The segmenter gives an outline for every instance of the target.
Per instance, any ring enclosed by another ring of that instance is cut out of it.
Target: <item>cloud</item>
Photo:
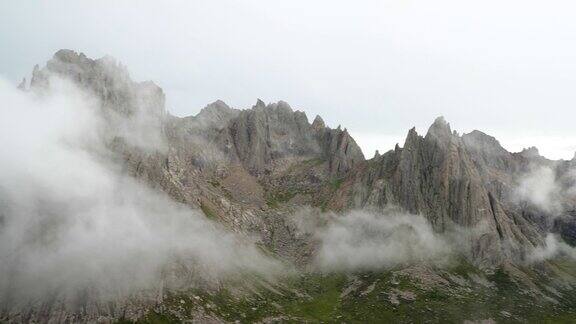
[[[530,171],[520,178],[519,183],[515,190],[515,195],[517,199],[523,202],[528,202],[543,211],[552,214],[556,214],[560,212],[562,208],[561,203],[561,188],[556,179],[556,173],[551,167],[543,166],[538,167],[533,167]]]
[[[94,298],[109,300],[155,289],[168,278],[191,278],[195,280],[218,280],[246,271],[269,273],[279,270],[278,264],[261,255],[245,238],[227,232],[198,212],[173,201],[165,194],[152,190],[138,180],[121,174],[118,166],[106,159],[106,147],[103,142],[103,133],[109,130],[98,111],[98,102],[66,82],[51,82],[53,92],[40,97],[19,91],[5,81],[0,80],[0,203],[0,305],[14,307],[36,302],[47,302],[55,299],[71,302],[88,291]],[[171,284],[176,285],[189,283],[173,280]],[[123,135],[125,130],[113,135]]]
[[[448,240],[433,231],[429,223],[424,217],[391,210],[377,213],[373,212],[356,210],[342,215],[327,213],[313,216],[308,209],[295,215],[294,220],[297,227],[301,232],[312,236],[318,243],[314,261],[316,267],[323,271],[338,271],[371,270],[387,268],[408,264],[417,263],[440,265],[446,265],[453,253],[453,248]]]
[[[556,217],[561,215],[567,210],[567,206],[572,206],[576,201],[576,169],[571,162],[561,167],[557,165],[553,166],[533,166],[526,172],[520,176],[512,197],[516,202],[526,203],[530,206],[535,207],[540,211],[550,216]]]
[[[528,256],[528,262],[532,263],[539,262],[551,259],[560,255],[564,255],[576,260],[576,248],[569,245],[564,242],[555,235],[551,233],[548,233],[545,239],[545,242],[543,246],[539,246],[534,248]]]

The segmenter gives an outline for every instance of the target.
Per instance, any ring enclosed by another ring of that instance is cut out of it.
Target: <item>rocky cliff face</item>
[[[165,97],[162,89],[151,81],[141,82],[135,82],[131,80],[126,67],[118,63],[114,58],[108,57],[94,60],[70,50],[58,50],[42,70],[37,65],[34,69],[30,86],[33,90],[38,91],[42,88],[49,87],[49,76],[56,76],[72,81],[101,100],[101,104],[105,109],[109,109],[124,115],[131,115],[139,113],[158,116],[165,114]]]
[[[83,54],[68,50],[59,50],[44,68],[34,67],[30,90],[40,94],[50,89],[51,78],[57,77],[71,81],[94,96],[99,103],[101,113],[112,126],[108,134],[109,147],[124,166],[126,172],[145,180],[153,187],[165,191],[176,200],[211,213],[236,230],[256,232],[265,241],[273,240],[269,234],[268,215],[278,212],[276,200],[280,199],[282,204],[295,197],[310,202],[322,186],[334,179],[342,178],[356,166],[364,162],[364,155],[347,130],[331,129],[318,117],[311,125],[305,113],[293,110],[286,102],[266,104],[260,100],[249,110],[232,109],[220,100],[210,104],[195,116],[179,118],[166,113],[163,91],[151,82],[132,82],[126,69],[112,58],[90,59]],[[152,133],[156,137],[153,141],[147,139]],[[134,145],[142,142],[154,145]],[[132,131],[123,132],[127,127]]]
[[[276,161],[297,156],[319,156],[320,148],[314,137],[312,130],[305,114],[299,111],[294,112],[287,103],[281,101],[267,106],[259,99],[257,103],[251,110],[242,111],[229,127],[231,131],[238,156],[248,170],[256,174],[261,174]]]
[[[396,205],[415,214],[425,215],[437,232],[471,229],[469,257],[478,264],[486,266],[508,262],[521,262],[525,257],[525,253],[537,245],[542,245],[543,233],[551,230],[551,223],[544,221],[552,218],[545,210],[531,208],[525,203],[519,203],[514,195],[519,182],[532,169],[539,167],[554,168],[557,179],[565,179],[569,172],[565,162],[556,162],[545,159],[532,149],[515,154],[503,149],[495,138],[478,131],[460,136],[452,130],[443,118],[438,118],[432,125],[425,136],[418,135],[414,129],[410,129],[403,148],[398,147],[382,156],[377,156],[349,174],[340,190],[331,198],[330,205],[334,209],[362,208],[382,208],[388,205]],[[560,223],[573,220],[567,211],[573,209],[573,200],[566,203]],[[564,183],[565,191],[572,186]]]

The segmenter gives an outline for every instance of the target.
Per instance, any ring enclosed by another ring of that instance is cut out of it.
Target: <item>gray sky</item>
[[[448,0],[330,1],[201,0],[197,1],[44,1],[0,1],[0,75],[16,83],[24,76],[29,76],[33,65],[44,62],[59,48],[71,48],[94,58],[109,54],[126,64],[135,80],[153,79],[166,91],[169,111],[180,116],[194,114],[210,102],[220,98],[235,108],[250,108],[258,97],[269,103],[282,100],[307,113],[310,120],[319,113],[330,126],[347,126],[369,157],[375,148],[385,152],[397,142],[402,144],[408,129],[415,125],[421,134],[437,116],[443,115],[459,133],[479,129],[497,137],[505,147],[514,151],[535,144],[546,157],[571,159],[576,149],[576,21],[576,4],[572,1],[491,0],[477,1]]]

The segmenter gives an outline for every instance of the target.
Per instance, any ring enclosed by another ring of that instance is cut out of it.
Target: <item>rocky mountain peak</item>
[[[44,68],[40,69],[37,64],[34,68],[30,88],[34,91],[44,92],[50,85],[50,76],[57,76],[71,81],[81,88],[95,95],[101,102],[102,108],[113,110],[123,115],[131,115],[143,112],[158,117],[165,115],[165,96],[161,88],[151,81],[135,82],[130,78],[127,68],[111,57],[106,57],[94,60],[81,53],[66,49],[62,49],[56,52],[53,57],[49,60]]]
[[[500,145],[499,144],[495,137],[485,134],[485,133],[478,130],[474,130],[469,133],[464,134],[463,137],[467,137],[471,139],[473,139],[478,142],[494,144]]]
[[[526,158],[537,158],[541,157],[541,156],[537,147],[533,146],[531,147],[525,148],[518,154]]]
[[[253,108],[258,107],[262,107],[262,108],[266,107],[266,106],[265,102],[258,98],[256,103],[253,107]]]
[[[477,130],[473,130],[472,132],[462,135],[462,139],[466,145],[469,150],[474,151],[479,151],[493,155],[510,155],[501,145],[498,140],[494,137]]]
[[[452,133],[449,122],[448,124],[442,115],[441,117],[436,118],[432,125],[430,127],[426,135],[427,138],[435,138],[439,140],[449,139],[452,135]]]
[[[293,110],[289,104],[287,102],[280,100],[274,105],[279,109],[281,109],[289,111],[293,111]],[[275,104],[271,104],[273,105]]]
[[[330,161],[330,171],[332,175],[340,177],[350,170],[356,165],[365,160],[363,153],[355,141],[350,135],[347,130],[342,130],[340,127],[336,129],[325,128],[317,134],[324,152],[324,156]]]
[[[420,137],[417,132],[415,127],[414,127],[409,130],[403,147],[406,149],[410,150],[412,146],[413,146],[416,144]]]
[[[312,128],[315,130],[321,130],[325,128],[326,126],[324,120],[318,115],[317,114],[312,124]]]
[[[539,239],[531,227],[515,224],[520,221],[514,210],[508,208],[506,197],[507,184],[511,181],[508,176],[520,168],[511,154],[503,149],[495,138],[478,131],[460,137],[452,133],[449,124],[441,117],[434,121],[425,137],[419,136],[414,128],[409,130],[403,150],[397,145],[394,151],[387,153],[377,163],[361,169],[353,178],[356,183],[352,186],[354,192],[350,201],[353,208],[357,208],[376,205],[382,207],[392,203],[412,213],[425,215],[436,231],[444,231],[454,224],[468,228],[485,224],[486,228],[481,237],[470,237],[472,259],[480,264],[497,264],[505,260],[511,260],[516,257],[520,246],[531,246],[531,241]]]
[[[223,101],[219,99],[209,104],[203,108],[201,110],[197,115],[197,117],[203,115],[215,114],[216,115],[220,114],[225,113],[232,109]]]
[[[77,61],[80,59],[86,59],[86,56],[82,53],[78,53],[75,51],[68,49],[60,49],[53,55],[53,59],[56,59],[62,62],[69,62],[69,63]]]
[[[223,100],[217,100],[212,103],[201,109],[201,111],[195,116],[191,118],[193,121],[193,125],[189,125],[201,129],[205,129],[208,127],[212,127],[217,129],[221,129],[227,126],[230,120],[238,115],[240,111],[232,108],[227,105]]]

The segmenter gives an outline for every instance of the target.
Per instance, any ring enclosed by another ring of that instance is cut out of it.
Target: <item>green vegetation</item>
[[[576,292],[567,289],[554,296],[555,301],[519,285],[511,276],[502,269],[498,269],[492,274],[487,274],[465,263],[444,271],[440,270],[430,275],[438,282],[430,286],[402,272],[389,271],[348,274],[303,274],[284,279],[277,283],[257,284],[263,280],[252,278],[252,284],[257,287],[258,292],[238,296],[225,289],[212,293],[196,290],[166,296],[160,312],[155,308],[140,323],[168,323],[177,322],[199,310],[205,313],[230,322],[252,323],[266,319],[275,319],[281,322],[294,323],[372,323],[383,322],[406,323],[461,323],[466,320],[492,319],[498,322],[515,323],[535,322],[540,323],[573,323],[576,316]],[[470,275],[484,278],[487,284],[479,284],[470,279]],[[544,288],[546,280],[537,283]],[[273,289],[265,288],[272,285]]]
[[[508,273],[507,273],[502,269],[497,269],[495,273],[489,276],[490,281],[491,281],[496,284],[497,289],[503,291],[507,291],[511,289],[515,288],[515,284],[512,280]]]
[[[294,284],[304,290],[309,297],[307,298],[296,298],[285,303],[287,312],[293,316],[313,321],[329,321],[337,317],[340,313],[340,302],[339,297],[345,283],[345,277],[342,275],[331,275],[327,276],[317,275],[310,275],[312,276],[303,277]]]
[[[344,180],[343,178],[335,178],[337,179],[332,179],[329,184],[330,184],[331,189],[334,191],[338,190],[341,186],[343,184]]]
[[[212,220],[217,220],[218,218],[216,213],[209,207],[205,203],[201,203],[200,207],[202,211],[206,217]]]
[[[161,324],[175,323],[180,321],[175,317],[167,314],[162,314],[155,311],[150,311],[146,316],[140,323]]]
[[[296,191],[282,191],[280,192],[272,193],[267,196],[266,204],[271,208],[277,208],[282,204],[287,202],[291,200],[297,193]]]
[[[320,165],[325,162],[325,160],[320,158],[312,158],[314,159],[305,160],[301,162],[293,164],[286,170],[285,174],[291,174],[295,172],[300,170],[305,169],[313,168]]]
[[[332,178],[330,179],[324,183],[324,185],[327,190],[320,198],[316,204],[315,205],[315,206],[320,208],[322,212],[326,212],[330,208],[328,208],[330,197],[332,197],[332,194],[339,190],[342,185],[343,184],[345,179],[343,178]]]

